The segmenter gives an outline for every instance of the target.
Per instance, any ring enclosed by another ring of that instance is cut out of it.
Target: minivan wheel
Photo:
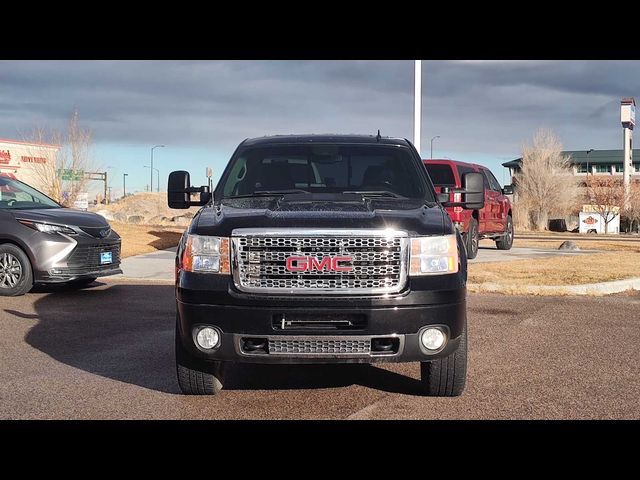
[[[507,225],[505,234],[499,238],[496,242],[496,246],[498,250],[509,250],[512,248],[514,235],[512,218],[509,214],[507,217]]]
[[[176,321],[175,344],[176,366],[178,383],[182,393],[189,395],[214,395],[220,392],[223,388],[224,376],[224,362],[202,362],[192,358],[185,350],[180,339],[178,326]]]
[[[452,353],[446,357],[440,358],[427,362],[421,362],[421,382],[424,394],[428,396],[450,397],[459,396],[463,393],[466,384],[467,362],[467,334],[466,321],[460,340],[458,348]]]
[[[26,294],[33,286],[33,275],[30,262],[26,254],[18,247],[12,244],[2,244],[0,247],[0,296],[18,296]]]
[[[465,245],[468,259],[473,259],[477,256],[479,244],[478,221],[473,217],[470,219],[468,231],[465,236]]]

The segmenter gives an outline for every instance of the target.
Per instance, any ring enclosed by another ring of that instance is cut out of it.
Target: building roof
[[[622,149],[617,150],[593,150],[587,156],[587,150],[569,151],[563,151],[562,154],[570,157],[570,163],[577,165],[585,164],[589,163],[590,165],[605,164],[619,164],[623,163],[623,159],[624,153]],[[522,163],[522,157],[501,164],[507,168],[520,168]],[[636,159],[640,159],[640,149],[633,149],[633,153],[634,163],[636,163]]]
[[[7,139],[0,138],[0,143],[6,143],[22,145],[34,146],[41,147],[54,148],[58,149],[62,146],[58,144],[52,144],[33,142],[21,141],[17,140]]]
[[[378,141],[377,135],[357,135],[351,134],[347,135],[341,134],[307,134],[305,135],[280,135],[251,138],[245,140],[241,145],[245,146],[276,144],[309,143],[332,143],[355,144],[376,144],[399,145],[408,146],[408,140],[401,138],[396,138],[381,136]]]

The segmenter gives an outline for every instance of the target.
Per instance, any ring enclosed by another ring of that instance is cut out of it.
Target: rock
[[[575,242],[570,241],[565,241],[559,246],[558,250],[567,250],[576,251],[581,249],[574,243]]]
[[[113,213],[108,210],[102,209],[101,210],[97,210],[95,213],[102,216],[107,220],[109,221],[113,221],[114,219]]]
[[[133,224],[139,224],[143,222],[144,221],[144,217],[140,215],[132,215],[127,218],[127,222]]]

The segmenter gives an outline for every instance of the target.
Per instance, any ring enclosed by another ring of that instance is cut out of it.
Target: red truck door
[[[488,209],[487,216],[489,217],[487,231],[501,233],[505,231],[506,227],[506,221],[507,213],[503,207],[504,204],[502,190],[500,184],[490,170],[482,168],[486,182],[485,187],[486,191],[485,196],[485,209]]]

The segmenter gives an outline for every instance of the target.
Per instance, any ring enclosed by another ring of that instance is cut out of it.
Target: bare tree
[[[45,194],[64,205],[72,205],[79,193],[86,190],[88,181],[83,173],[93,168],[93,162],[91,158],[92,134],[89,130],[80,126],[78,109],[74,109],[68,122],[66,131],[36,127],[27,135],[22,135],[25,141],[31,143],[61,145],[54,162],[36,163],[32,167],[36,181]],[[73,177],[69,179],[63,179],[63,173],[73,173]],[[31,148],[38,150],[37,146]]]
[[[630,231],[633,231],[634,222],[635,222],[637,231],[640,231],[640,182],[635,182],[631,184],[630,193],[628,200],[627,205],[623,212],[626,217],[630,220]]]
[[[616,218],[620,213],[621,209],[625,203],[625,191],[622,180],[619,178],[608,176],[600,176],[588,175],[586,182],[588,201],[592,204],[595,211],[602,216],[605,226],[605,233],[608,233],[608,224]]]
[[[526,226],[536,230],[543,230],[547,228],[548,218],[563,217],[577,210],[579,195],[578,182],[573,174],[570,162],[570,157],[562,155],[563,146],[558,138],[552,131],[545,129],[540,129],[534,134],[532,145],[524,144],[522,150],[522,169],[515,177],[515,186],[517,195],[516,210],[524,217]]]

